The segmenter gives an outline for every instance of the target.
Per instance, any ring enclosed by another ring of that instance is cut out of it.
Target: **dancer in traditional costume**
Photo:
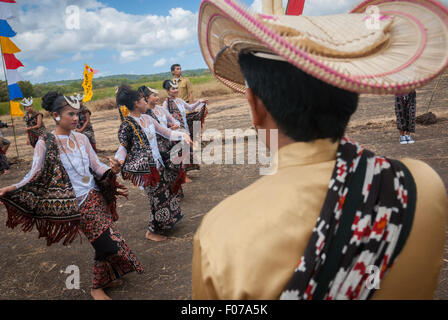
[[[447,201],[446,190],[438,174],[424,162],[411,159],[396,160],[375,154],[344,135],[351,116],[357,109],[360,94],[395,94],[410,92],[436,78],[448,65],[448,8],[436,1],[405,0],[367,0],[350,13],[320,17],[255,14],[235,0],[203,0],[199,12],[198,36],[205,61],[216,78],[240,93],[246,93],[253,124],[259,132],[266,130],[271,136],[259,134],[258,138],[270,149],[273,170],[246,188],[227,198],[207,213],[194,237],[192,299],[288,299],[301,300],[432,299],[437,288],[445,250]],[[382,15],[374,27],[366,21],[371,18],[367,13],[372,6]]]
[[[191,138],[195,141],[200,140],[200,136],[194,137],[194,121],[201,121],[201,129],[208,111],[206,106],[207,100],[201,99],[192,104],[189,104],[176,96],[178,96],[178,85],[170,80],[165,80],[162,87],[167,91],[168,97],[166,101],[164,101],[163,106],[174,118],[180,122],[181,127],[189,132]],[[184,165],[185,171],[195,170],[199,170],[200,168],[199,164],[195,163],[193,150],[191,147],[190,152],[190,159],[189,163]],[[185,182],[191,182],[191,178],[187,177]],[[187,115],[187,110],[192,112]]]
[[[168,111],[167,109],[162,106],[158,105],[159,101],[160,101],[159,94],[158,90],[150,88],[145,86],[140,86],[138,91],[145,99],[148,105],[148,110],[145,112],[159,122],[163,127],[175,130],[180,128],[180,122],[173,117]]]
[[[119,278],[130,272],[143,273],[143,268],[121,235],[115,223],[118,219],[116,208],[116,196],[121,195],[127,196],[127,190],[117,183],[116,176],[121,170],[121,162],[110,158],[110,167],[100,162],[87,137],[74,131],[78,123],[79,101],[73,97],[67,97],[55,92],[49,92],[42,98],[42,105],[55,119],[57,126],[55,130],[40,137],[35,147],[32,169],[20,183],[0,189],[0,199],[5,205],[8,213],[7,226],[13,228],[20,225],[23,231],[31,231],[35,226],[39,233],[39,237],[45,237],[48,245],[62,241],[64,245],[70,244],[82,231],[94,248],[95,253],[91,294],[94,299],[110,299],[102,289],[121,284]]]
[[[0,175],[4,174],[8,174],[10,166],[6,156],[6,153],[9,148],[11,144],[10,141],[5,138],[3,134],[0,129]],[[7,123],[2,123],[4,122],[0,121],[0,128],[6,128],[14,126],[12,125],[10,126],[9,127]]]
[[[75,131],[83,134],[87,136],[91,145],[95,152],[98,152],[96,146],[96,142],[94,130],[91,121],[91,112],[87,107],[86,105],[82,103],[83,97],[85,96],[76,95],[78,96],[74,96],[80,101],[81,106],[79,112],[79,120],[77,128]]]
[[[167,151],[168,158],[162,157],[159,147],[157,135],[173,141],[181,141],[192,143],[188,133],[177,131],[173,131],[161,125],[153,118],[145,113],[148,107],[144,97],[124,84],[117,92],[117,104],[126,106],[130,111],[129,116],[125,118],[120,127],[118,137],[121,144],[114,158],[124,162],[122,173],[123,180],[131,180],[135,185],[145,189],[149,199],[149,218],[148,229],[145,236],[148,240],[161,241],[167,239],[161,233],[172,229],[183,216],[177,197],[177,192],[184,178],[179,170],[180,164],[173,164]]]
[[[26,113],[24,119],[26,123],[27,140],[27,144],[32,146],[34,148],[40,136],[44,135],[46,133],[46,129],[43,120],[43,114],[34,110],[33,103],[33,99],[32,97],[28,98],[25,98],[20,104],[24,106]]]
[[[138,91],[145,99],[148,106],[146,112],[149,115],[154,119],[161,125],[166,128],[170,128],[171,130],[175,130],[180,128],[180,123],[164,108],[158,104],[160,100],[159,97],[158,91],[154,89],[145,86],[141,86]],[[159,150],[164,160],[169,158],[169,154],[176,142],[172,141],[163,137],[159,135],[157,139]],[[183,199],[184,197],[182,186],[180,186],[178,192],[180,199]],[[185,172],[179,172],[184,177],[186,177],[186,173],[182,166],[178,169]],[[185,128],[178,131],[186,132]],[[185,178],[181,183],[185,183]]]

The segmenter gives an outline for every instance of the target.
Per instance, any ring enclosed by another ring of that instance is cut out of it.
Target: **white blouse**
[[[199,100],[193,104],[189,104],[183,100],[179,98],[175,98],[177,99],[172,100],[176,105],[181,113],[183,119],[184,125],[188,133],[189,129],[186,117],[186,110],[192,111],[196,111],[198,109],[203,108],[201,107],[205,104],[199,101],[201,100]],[[163,104],[163,108],[169,113],[168,108],[168,103],[166,99]]]
[[[156,105],[154,109],[152,109],[153,112],[162,126],[163,126],[168,129],[168,123],[173,124],[180,126],[180,123],[168,112],[169,111],[162,106],[160,106]]]
[[[85,201],[89,193],[93,189],[98,190],[94,179],[89,169],[90,167],[100,178],[110,167],[102,163],[98,158],[87,137],[83,134],[72,131],[69,136],[63,135],[56,135],[56,142],[59,149],[60,159],[69,177],[79,203],[80,204]],[[45,158],[46,148],[45,142],[40,137],[34,151],[32,168],[24,178],[17,184],[15,184],[16,188],[20,188],[29,182],[40,172]],[[84,176],[90,177],[88,182],[82,181]]]
[[[184,139],[183,136],[185,134],[179,131],[171,130],[161,125],[155,120],[150,116],[146,114],[142,114],[139,118],[131,116],[140,126],[145,133],[148,139],[157,167],[164,166],[164,164],[158,148],[156,133],[172,141],[180,141]],[[126,160],[127,152],[126,148],[121,145],[120,146],[115,155],[115,158],[120,161]]]

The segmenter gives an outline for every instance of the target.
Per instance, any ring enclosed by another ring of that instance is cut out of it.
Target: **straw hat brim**
[[[406,93],[424,85],[433,79],[448,66],[448,9],[438,2],[431,0],[367,0],[348,14],[322,17],[265,16],[252,13],[242,5],[233,0],[203,0],[200,7],[198,33],[201,50],[208,67],[218,80],[236,91],[244,93],[246,89],[244,79],[238,64],[238,53],[243,52],[262,52],[274,54],[307,73],[332,85],[346,90],[360,93],[383,94]],[[378,27],[374,30],[364,27],[364,21],[370,18],[372,8],[379,10],[380,16]]]

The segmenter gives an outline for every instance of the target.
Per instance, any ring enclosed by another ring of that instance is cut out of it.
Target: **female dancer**
[[[163,107],[177,120],[181,123],[181,128],[188,130],[187,131],[194,140],[193,133],[193,125],[192,127],[193,120],[200,120],[202,125],[205,118],[207,114],[207,110],[206,106],[207,100],[199,100],[192,104],[188,104],[183,100],[177,97],[178,95],[178,87],[175,83],[170,80],[165,80],[163,84],[163,89],[167,90],[168,96],[167,100],[163,103]],[[190,153],[190,163],[184,166],[186,171],[197,169],[199,169],[199,165],[193,163],[193,151],[191,148]],[[200,112],[195,115],[199,115],[199,119],[195,119],[191,118],[192,120],[189,125],[188,117],[186,113],[188,111],[196,111],[200,110]],[[186,182],[191,182],[190,178],[186,176]]]
[[[31,97],[28,99],[24,99],[20,104],[24,106],[26,113],[24,119],[26,123],[27,140],[27,144],[32,146],[34,148],[40,136],[45,134],[46,130],[45,126],[43,122],[43,114],[34,110],[33,103],[33,98]]]
[[[95,152],[98,152],[96,148],[96,142],[95,135],[91,122],[91,111],[82,102],[84,96],[77,95],[76,97],[80,102],[81,106],[79,112],[79,120],[78,125],[75,131],[83,134],[87,136],[91,145]]]
[[[164,108],[158,104],[160,100],[159,97],[159,93],[157,90],[144,86],[140,86],[138,91],[145,99],[148,105],[148,110],[145,112],[159,122],[160,124],[166,128],[169,128],[173,130],[180,128],[180,122],[171,115],[166,108]]]
[[[0,175],[4,174],[4,175],[8,174],[10,166],[6,156],[6,153],[9,148],[11,144],[10,141],[5,138],[4,137],[1,131],[0,132]],[[3,128],[13,127],[15,125],[9,125],[0,121],[0,129]]]
[[[160,100],[159,98],[158,91],[154,89],[145,86],[141,86],[138,90],[141,96],[143,96],[148,105],[146,113],[156,120],[161,125],[166,128],[171,128],[169,129],[175,130],[180,128],[180,123],[164,108],[158,104]],[[162,136],[158,136],[157,139],[159,150],[165,162],[169,158],[169,154],[171,150],[175,143],[167,139]],[[181,186],[180,185],[178,192],[180,199],[184,198],[184,194]],[[179,166],[180,174],[181,176],[186,177],[186,173],[182,166]],[[185,128],[178,131],[186,132]],[[186,182],[184,178],[181,184]]]
[[[159,150],[156,133],[173,141],[184,141],[191,144],[192,142],[188,134],[178,131],[173,131],[162,126],[153,118],[145,114],[147,104],[143,96],[126,85],[122,85],[117,92],[117,104],[126,106],[130,111],[130,115],[124,119],[120,127],[118,137],[121,144],[114,158],[124,162],[122,173],[123,180],[130,179],[136,186],[143,187],[149,197],[149,225],[145,237],[150,240],[157,241],[162,241],[167,238],[159,233],[171,229],[183,216],[176,196],[181,183],[184,179],[179,170],[180,165],[176,165],[169,159],[163,159]]]
[[[0,200],[5,204],[8,214],[7,226],[13,228],[21,224],[23,231],[31,231],[35,225],[41,237],[45,237],[49,246],[62,240],[64,245],[70,244],[79,235],[79,229],[83,232],[93,246],[95,253],[91,294],[93,298],[103,300],[110,299],[102,289],[121,284],[121,280],[115,281],[129,272],[143,273],[143,268],[118,231],[115,222],[118,218],[116,210],[116,196],[121,195],[127,196],[126,190],[116,182],[116,174],[120,173],[121,163],[114,159],[109,159],[111,168],[100,162],[86,136],[73,131],[77,126],[80,103],[76,98],[64,96],[56,92],[49,92],[42,98],[42,106],[54,117],[57,126],[55,130],[39,138],[35,148],[32,168],[22,181],[17,184],[0,189]]]

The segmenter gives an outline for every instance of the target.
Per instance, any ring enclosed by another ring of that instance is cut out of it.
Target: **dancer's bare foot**
[[[91,296],[92,296],[94,300],[112,300],[104,291],[104,290],[100,288],[98,289],[91,289]]]
[[[185,182],[188,183],[192,182],[192,181],[187,175],[186,178]]]
[[[4,170],[3,174],[6,175],[9,173],[9,170]]]
[[[111,282],[107,285],[106,284],[105,288],[116,288],[122,286],[124,282],[120,279],[117,279]]]
[[[157,242],[163,241],[167,239],[167,237],[153,233],[147,231],[145,237],[146,239],[151,240]]]

